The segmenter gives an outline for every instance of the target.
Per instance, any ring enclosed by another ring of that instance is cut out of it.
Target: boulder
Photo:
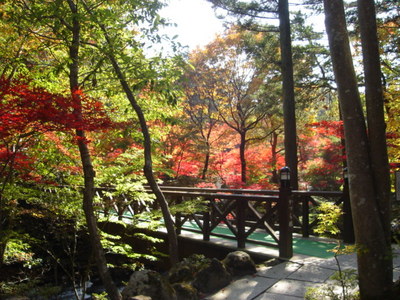
[[[184,265],[173,269],[169,274],[169,280],[171,283],[182,282],[187,282],[193,280],[194,272],[194,270],[189,267]]]
[[[243,251],[236,251],[228,254],[223,261],[222,261],[226,268],[230,273],[233,276],[238,276],[251,275],[257,272],[255,263],[252,259],[249,254]]]
[[[170,283],[183,282],[190,282],[194,279],[194,275],[202,269],[210,264],[211,259],[205,257],[204,255],[194,254],[173,266],[168,273],[169,281]]]
[[[177,296],[177,300],[197,300],[199,299],[197,291],[193,286],[188,283],[176,283],[171,286],[173,287],[175,291]]]
[[[141,270],[133,273],[128,283],[122,292],[122,300],[128,300],[135,296],[140,295],[151,297],[152,300],[176,300],[176,295],[174,290],[166,279],[162,275],[157,272],[149,270]]]
[[[205,293],[205,294],[214,292],[219,290],[226,286],[231,282],[232,278],[231,274],[227,271],[223,263],[218,260],[214,258],[211,261],[210,265],[206,267],[200,271],[195,275],[195,279],[193,280],[192,285],[201,293]]]
[[[137,296],[133,296],[126,299],[128,300],[152,300],[152,298],[148,296],[138,295]]]

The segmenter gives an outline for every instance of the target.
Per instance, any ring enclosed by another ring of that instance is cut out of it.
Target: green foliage
[[[194,275],[202,269],[209,265],[212,259],[207,258],[203,255],[199,254],[194,254],[184,259],[170,269],[168,276],[171,283],[178,282],[189,282],[194,279]]]
[[[325,284],[321,286],[307,289],[305,296],[305,299],[310,300],[330,299],[331,300],[356,300],[360,299],[359,292],[355,290],[358,285],[358,277],[355,269],[347,269],[339,272],[335,272],[330,278],[330,280],[334,281],[330,284]]]
[[[35,299],[50,299],[61,292],[63,287],[59,286],[49,285],[38,286],[39,281],[35,279],[30,279],[25,282],[0,282],[0,296],[8,297],[23,296],[23,295],[31,297]]]
[[[91,295],[93,300],[108,300],[109,298],[107,293],[106,292],[102,292],[104,293],[98,294],[94,293]]]
[[[211,260],[203,255],[201,254],[194,254],[189,257],[183,259],[183,264],[190,265],[191,267],[192,265],[195,270],[199,270],[203,268],[205,266],[209,264]]]
[[[23,295],[30,291],[31,290],[38,284],[37,280],[30,280],[27,282],[21,282],[23,283],[17,282],[18,283],[12,282],[0,282],[0,295],[8,296],[15,295]]]
[[[31,244],[28,242],[32,242],[33,239],[26,234],[19,234],[13,231],[12,237],[8,239],[4,255],[4,264],[11,264],[15,262],[22,263],[24,267],[31,269],[32,267],[40,265],[42,262],[42,258],[35,258],[31,248]]]
[[[197,212],[201,212],[209,210],[208,209],[207,202],[205,199],[198,197],[200,198],[186,199],[182,203],[171,206],[170,210],[172,214],[180,213],[187,214],[193,214]]]
[[[141,269],[144,267],[142,261],[143,259],[149,261],[154,261],[158,260],[159,254],[152,246],[148,250],[149,253],[138,253],[134,252],[132,246],[122,241],[121,236],[112,235],[102,231],[101,234],[101,242],[103,247],[106,252],[121,255],[126,257],[131,260],[129,263],[119,266],[135,270]],[[144,234],[138,233],[134,236],[138,237],[144,241],[149,241],[154,244],[163,242],[161,240]],[[108,266],[111,267],[116,267],[116,265],[109,263]]]
[[[323,236],[332,237],[337,237],[340,232],[340,228],[339,230],[338,223],[340,218],[343,213],[341,207],[329,202],[322,202],[318,208],[319,213],[317,217],[319,221],[317,227],[313,230],[317,233]]]
[[[338,255],[346,255],[354,253],[357,251],[360,251],[360,247],[356,245],[348,245],[344,246],[338,241],[338,245],[332,250],[338,269],[330,278],[331,282],[318,287],[308,288],[305,295],[305,299],[310,300],[328,299],[337,300],[357,300],[361,298],[357,289],[358,284],[358,279],[357,270],[353,269],[341,269],[341,267],[338,259]]]

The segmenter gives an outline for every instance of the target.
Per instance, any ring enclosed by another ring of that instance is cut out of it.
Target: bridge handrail
[[[165,194],[177,196],[203,197],[211,198],[230,199],[241,199],[245,200],[258,201],[273,200],[278,201],[279,197],[276,195],[261,195],[239,194],[231,194],[223,193],[191,192],[183,191],[167,190],[163,190],[161,191]]]
[[[269,204],[269,210],[272,204],[279,202],[279,190],[265,190],[243,189],[211,188],[184,187],[170,186],[166,186],[160,185],[160,188],[165,195],[176,199],[180,197],[191,198],[202,197],[210,201],[217,199],[260,202],[265,201]],[[305,237],[309,237],[312,230],[317,224],[318,220],[311,220],[310,215],[310,205],[319,206],[319,202],[312,197],[332,198],[336,198],[335,204],[340,204],[343,200],[345,194],[341,191],[320,191],[292,190],[291,195],[292,201],[298,208],[292,213],[292,217],[294,224],[294,231],[301,233]],[[131,213],[135,210],[129,205],[118,208],[114,205],[121,217],[125,210]],[[102,191],[111,191],[116,189],[109,187],[100,187],[95,190]],[[152,193],[150,186],[144,186],[143,192]],[[144,210],[139,208],[136,210],[140,212]],[[250,206],[250,204],[245,205]]]
[[[171,190],[180,191],[194,192],[198,191],[207,192],[221,193],[252,194],[268,194],[275,195],[279,194],[279,191],[275,190],[270,190],[248,189],[242,189],[220,188],[209,188],[189,187],[171,186],[159,185],[160,189],[163,191]],[[144,185],[145,189],[150,189],[150,187],[149,186],[145,186]]]
[[[224,188],[205,188],[164,186],[160,185],[161,190],[172,202],[179,203],[189,198],[202,198],[208,202],[211,212],[199,212],[195,214],[187,214],[181,213],[175,217],[178,232],[186,220],[194,220],[200,227],[199,231],[203,233],[203,238],[208,239],[211,232],[218,223],[225,223],[237,239],[239,248],[243,248],[250,235],[258,228],[263,228],[272,236],[280,249],[283,243],[281,239],[283,236],[288,237],[293,229],[300,230],[304,237],[308,237],[317,220],[310,222],[310,205],[319,206],[319,198],[335,199],[335,203],[341,203],[347,194],[341,191],[320,191],[290,190],[283,194],[281,190],[228,189]],[[111,196],[106,196],[109,203],[105,203],[104,211],[113,207],[121,219],[126,212],[134,215],[150,209],[148,204],[139,199],[134,200],[125,192],[115,198]],[[117,191],[112,187],[99,187],[95,189],[100,197],[104,197],[106,191]],[[278,223],[281,232],[281,225],[294,224],[288,232],[276,234]],[[281,221],[282,211],[292,211],[291,217],[285,217],[285,221]],[[153,193],[147,185],[142,189],[137,192]],[[294,211],[286,200],[280,201],[289,197],[294,206]],[[218,200],[226,200],[225,204]],[[245,215],[250,213],[250,219]],[[233,221],[229,216],[233,215]],[[292,219],[293,221],[286,221]]]

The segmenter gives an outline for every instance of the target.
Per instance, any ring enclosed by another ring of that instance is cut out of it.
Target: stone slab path
[[[260,267],[256,274],[238,279],[225,288],[212,295],[205,298],[207,300],[288,300],[303,299],[308,287],[318,287],[324,284],[333,284],[336,283],[329,279],[334,272],[338,270],[338,266],[334,258],[326,259],[296,255],[289,260],[271,267]],[[357,269],[356,254],[338,256],[339,262],[341,269]],[[400,248],[395,246],[393,259],[394,279],[397,280],[400,276]]]

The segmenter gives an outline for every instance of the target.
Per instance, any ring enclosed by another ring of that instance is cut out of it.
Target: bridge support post
[[[210,225],[211,217],[210,219],[211,210],[213,206],[211,203],[214,200],[212,199],[205,199],[208,200],[208,210],[204,212],[203,217],[203,240],[206,241],[210,241]]]
[[[302,236],[305,237],[309,237],[310,232],[309,219],[309,204],[310,198],[309,196],[305,196],[302,200]]]
[[[179,235],[181,234],[182,226],[182,217],[180,212],[177,212],[175,216],[175,226],[176,230],[175,230],[177,235]],[[176,199],[176,204],[181,204],[183,201],[183,197],[181,196],[177,196]]]
[[[293,255],[293,229],[292,212],[292,208],[290,180],[290,169],[287,167],[285,167],[280,170],[280,185],[278,206],[279,222],[279,256],[282,258],[291,258]]]
[[[245,215],[246,205],[246,200],[242,199],[237,199],[237,209],[236,213],[237,223],[237,246],[240,250],[245,248],[245,242],[246,238],[245,235],[245,221],[246,213]]]

